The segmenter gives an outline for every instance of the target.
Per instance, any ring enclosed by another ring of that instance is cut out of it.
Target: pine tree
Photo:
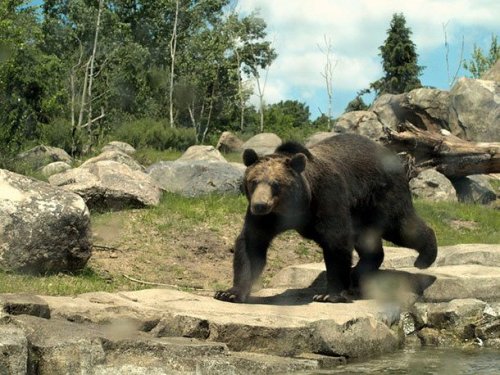
[[[385,73],[384,77],[372,83],[370,87],[376,92],[377,96],[385,93],[396,94],[406,92],[422,86],[419,77],[424,68],[417,63],[418,57],[415,44],[411,40],[411,31],[406,25],[406,21],[403,14],[394,14],[387,32],[388,36],[383,45],[379,47],[381,56],[383,61],[383,69]]]

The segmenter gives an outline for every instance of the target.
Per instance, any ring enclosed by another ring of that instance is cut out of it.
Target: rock
[[[53,162],[60,161],[70,164],[72,163],[72,159],[67,152],[62,149],[43,145],[40,145],[21,153],[16,156],[16,159],[18,162],[28,164],[34,170],[42,168],[44,166]]]
[[[176,160],[180,161],[189,161],[198,160],[212,162],[227,162],[220,152],[212,146],[194,145],[196,146],[191,146],[185,151],[181,157]]]
[[[488,142],[500,140],[500,102],[498,98],[500,95],[500,82],[464,78],[460,78],[452,88],[450,92],[450,128],[453,134],[465,139],[478,142]]]
[[[493,81],[500,82],[500,59],[496,61],[496,62],[488,71],[484,73],[481,77],[482,80],[489,80]]]
[[[67,170],[71,169],[71,167],[68,163],[60,161],[56,161],[58,162],[53,162],[45,166],[41,169],[42,174],[47,177],[51,176],[51,175],[63,172]]]
[[[310,147],[323,140],[331,137],[334,136],[334,133],[330,132],[319,132],[317,133],[316,133],[307,138],[306,143],[305,141],[305,146],[309,148]]]
[[[78,195],[53,187],[46,183],[0,169],[0,269],[39,274],[80,270],[85,266],[91,254],[90,216],[84,201]]]
[[[339,117],[335,123],[333,131],[336,133],[354,133],[363,135],[375,141],[380,142],[385,136],[382,124],[375,113],[371,111],[351,111],[353,112],[348,112]]]
[[[494,266],[500,264],[500,245],[472,244],[439,247],[438,258],[433,266],[425,270],[418,270],[412,266],[417,254],[414,250],[402,248],[384,247],[385,256],[380,273],[381,279],[374,279],[377,289],[370,292],[374,294],[378,293],[379,297],[391,297],[398,301],[400,296],[409,297],[414,293],[422,296],[425,301],[448,301],[453,299],[476,298],[491,301],[500,298],[500,267]],[[270,288],[287,288],[297,289],[310,288],[316,291],[326,289],[326,282],[325,267],[323,263],[295,265],[285,268],[276,274],[268,284]]]
[[[216,146],[216,149],[224,153],[237,152],[241,152],[243,148],[242,147],[244,142],[231,132],[225,130],[221,135]]]
[[[455,189],[450,180],[440,173],[433,169],[428,169],[423,171],[416,177],[410,180],[410,188],[414,197],[432,201],[457,201],[457,197]]]
[[[163,161],[154,164],[147,169],[147,173],[153,178],[160,187],[169,192],[177,193],[185,196],[192,197],[215,193],[220,194],[240,194],[244,171],[244,167],[240,164],[236,165],[232,163],[223,162],[191,161]]]
[[[135,154],[136,151],[134,147],[127,143],[119,141],[111,141],[101,149],[101,152],[110,151],[114,151],[116,150],[122,152],[126,154],[131,155]]]
[[[282,139],[273,133],[261,133],[254,136],[247,141],[242,145],[242,149],[254,149],[260,157],[261,156],[272,154],[276,148],[282,144]]]
[[[144,171],[144,167],[140,165],[137,161],[127,154],[121,151],[114,149],[103,151],[103,152],[97,156],[89,159],[80,165],[80,168],[84,168],[89,167],[100,161],[113,161],[128,166],[131,170],[136,171]]]
[[[488,204],[496,200],[496,193],[489,181],[488,177],[480,175],[473,175],[466,177],[456,178],[451,181],[456,191],[459,202],[484,204]]]
[[[26,294],[4,294],[0,296],[0,309],[9,314],[14,315],[22,315],[22,314],[35,316],[48,319],[50,318],[50,310],[46,302],[38,296]]]
[[[131,169],[128,165],[110,160],[103,160],[85,164],[84,166],[77,168],[49,177],[50,184],[54,186],[58,186],[82,196],[90,209],[122,209],[132,207],[136,207],[153,206],[158,205],[162,194],[161,190],[152,178],[148,175],[139,170]]]
[[[8,374],[16,375],[27,374],[28,354],[28,342],[22,330],[13,326],[4,326],[0,325],[0,354],[0,374],[10,375]]]
[[[406,93],[397,95],[385,94],[376,99],[371,108],[381,123],[386,126],[392,129],[396,129],[398,125],[407,121],[419,128],[432,131],[439,131],[443,129],[449,130],[449,93],[443,90],[424,88],[419,88]]]

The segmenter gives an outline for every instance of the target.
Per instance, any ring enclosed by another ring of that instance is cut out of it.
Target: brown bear
[[[327,139],[307,149],[299,143],[289,142],[278,147],[274,154],[259,158],[254,150],[248,149],[243,152],[243,161],[247,167],[244,178],[244,190],[249,202],[242,231],[236,240],[233,267],[234,274],[233,285],[229,290],[215,292],[215,299],[232,302],[245,302],[249,297],[253,283],[258,279],[265,265],[268,247],[275,236],[287,230],[293,229],[306,238],[314,240],[322,249],[326,266],[327,288],[326,293],[314,296],[313,300],[320,302],[350,302],[349,293],[359,286],[360,277],[378,269],[384,258],[382,238],[399,245],[415,249],[419,253],[414,265],[419,268],[428,268],[438,255],[435,234],[416,213],[413,206],[406,173],[397,156],[378,144],[362,136],[351,134],[341,134]],[[359,255],[359,263],[351,269],[353,247]]]

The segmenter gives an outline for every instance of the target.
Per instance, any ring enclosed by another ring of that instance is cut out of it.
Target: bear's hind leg
[[[351,293],[358,296],[360,292],[360,282],[363,277],[373,272],[378,270],[383,261],[384,257],[381,235],[380,231],[375,229],[368,228],[362,230],[356,237],[355,246],[354,246],[359,256],[359,260],[355,267],[351,271]]]
[[[437,243],[434,231],[430,227],[426,225],[424,221],[414,213],[413,213],[403,218],[399,221],[399,227],[384,237],[397,245],[411,248],[416,250],[419,254],[414,264],[414,266],[421,269],[429,267],[435,260],[437,256]]]

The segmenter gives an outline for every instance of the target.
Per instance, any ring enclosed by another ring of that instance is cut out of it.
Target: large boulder
[[[449,130],[449,126],[448,122],[449,118],[449,106],[450,100],[448,92],[443,90],[424,88],[419,88],[406,93],[395,95],[389,94],[385,94],[376,99],[371,108],[379,120],[383,125],[392,129],[396,129],[398,125],[407,121],[411,123],[419,128],[432,131],[439,131],[443,129]]]
[[[224,194],[240,194],[245,167],[241,164],[237,163],[217,162],[209,162],[201,160],[195,161],[186,161],[178,160],[176,161],[162,161],[154,164],[146,170],[149,174],[164,190],[190,197],[194,197],[213,193]]]
[[[259,156],[263,156],[265,155],[272,154],[278,146],[282,145],[282,141],[280,137],[273,133],[261,133],[254,136],[248,140],[242,145],[242,149],[252,149],[256,151]]]
[[[496,81],[461,78],[456,83],[450,91],[450,129],[456,135],[467,140],[487,142],[496,141],[500,141],[500,82]]]
[[[103,161],[114,161],[126,165],[131,169],[137,171],[144,171],[144,167],[142,166],[134,159],[128,154],[121,151],[117,149],[109,149],[94,157],[87,160],[79,166],[82,168],[88,167],[98,162]]]
[[[485,204],[488,204],[496,200],[496,195],[495,191],[490,183],[490,179],[484,175],[472,175],[470,176],[451,179],[457,193],[458,200],[461,202]]]
[[[16,162],[25,164],[29,165],[33,170],[38,169],[44,166],[53,162],[60,161],[68,163],[66,164],[71,164],[72,160],[71,156],[64,150],[56,147],[52,147],[43,145],[40,145],[21,153],[16,156]]]
[[[71,169],[71,167],[68,163],[60,161],[59,161],[48,164],[41,169],[41,173],[45,176],[48,177],[54,174],[60,173],[65,171]]]
[[[367,137],[375,141],[380,142],[385,136],[383,124],[379,120],[376,114],[371,111],[351,111],[353,112],[348,112],[339,117],[334,126],[333,131],[337,133],[356,133]]]
[[[0,169],[0,269],[36,274],[54,273],[68,271],[75,271],[84,267],[91,255],[91,240],[89,212],[83,199],[77,195],[52,186],[46,183]]]
[[[434,201],[457,201],[457,194],[450,180],[448,179],[442,174],[433,169],[428,169],[423,171],[416,177],[410,181],[410,187],[413,195],[418,198]]]
[[[101,153],[102,152],[113,150],[121,151],[122,152],[129,155],[133,155],[136,151],[134,147],[127,143],[119,141],[111,141],[101,149]]]
[[[196,145],[194,146],[190,146],[178,160],[181,161],[187,161],[198,160],[212,162],[226,162],[226,160],[218,150],[212,146]]]
[[[242,151],[242,147],[244,142],[231,132],[225,130],[221,135],[215,148],[220,151],[225,153],[234,152],[238,152]]]
[[[489,80],[493,81],[500,82],[500,59],[498,59],[496,63],[486,72],[481,76],[482,81],[483,80]]]
[[[49,177],[49,183],[55,186],[60,186],[83,197],[90,209],[111,209],[115,210],[133,207],[153,206],[158,205],[162,194],[161,190],[151,177],[142,171],[133,169],[125,164],[110,160],[102,160]]]

